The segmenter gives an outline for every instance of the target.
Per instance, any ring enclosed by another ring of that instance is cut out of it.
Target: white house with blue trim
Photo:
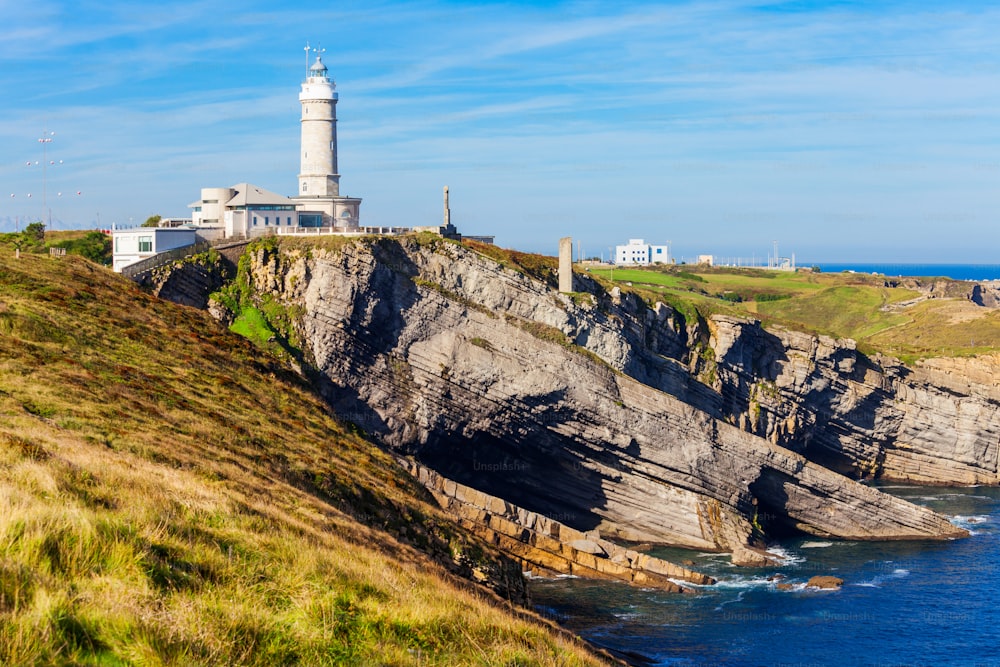
[[[665,264],[671,263],[669,245],[654,245],[648,244],[642,239],[630,239],[626,245],[617,245],[613,262],[618,265],[647,265],[660,263]]]

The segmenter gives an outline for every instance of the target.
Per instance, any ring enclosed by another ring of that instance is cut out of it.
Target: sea
[[[764,568],[733,567],[727,555],[672,549],[653,550],[649,553],[675,560],[694,560],[696,569],[717,578],[717,585],[696,587],[692,594],[673,594],[616,583],[591,581],[569,577],[532,579],[530,587],[536,609],[596,645],[606,649],[634,665],[690,667],[719,666],[804,667],[821,665],[886,667],[925,666],[1000,667],[1000,489],[993,487],[952,488],[885,485],[882,490],[939,511],[970,532],[970,537],[948,541],[860,542],[800,537],[771,544],[768,549],[781,558],[781,565]],[[814,575],[834,575],[845,582],[837,591],[807,588],[804,583]],[[779,590],[777,583],[792,584],[791,590]]]
[[[935,277],[947,277],[957,280],[986,281],[993,280],[1000,280],[1000,264],[932,264],[898,263],[821,263],[812,264],[800,264],[800,266],[818,266],[823,272],[830,273],[849,271],[860,273],[878,274],[890,277],[906,276]]]
[[[779,566],[758,569],[733,566],[727,555],[671,549],[652,550],[650,554],[676,561],[694,560],[693,569],[712,575],[719,582],[684,595],[569,577],[532,579],[531,588],[535,609],[600,647],[638,666],[703,667],[715,666],[786,667],[841,666],[892,667],[1000,667],[1000,489],[992,487],[951,488],[886,485],[882,490],[939,511],[970,532],[970,537],[951,541],[857,542],[801,537],[770,544],[768,549],[782,559]],[[999,264],[817,263],[823,272],[851,271],[889,276],[940,276],[973,281],[1000,280]],[[838,590],[807,589],[805,582],[814,575],[834,575],[846,583]],[[792,590],[779,590],[778,583],[792,584]]]

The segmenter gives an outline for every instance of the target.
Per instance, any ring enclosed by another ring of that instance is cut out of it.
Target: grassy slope
[[[701,267],[679,267],[675,269],[614,269],[613,276],[616,285],[629,282],[640,291],[661,297],[676,306],[698,309],[702,314],[725,313],[758,317],[766,323],[858,341],[863,349],[891,354],[908,361],[934,356],[960,356],[1000,351],[1000,311],[982,308],[962,299],[935,299],[908,306],[892,306],[918,297],[920,293],[902,288],[886,288],[880,278],[859,274],[821,274],[747,270],[705,269]],[[591,268],[591,274],[610,282],[612,271],[608,268]]]
[[[453,576],[427,553],[451,555],[461,551],[484,563],[476,544],[450,524],[386,455],[342,427],[299,379],[200,312],[153,299],[107,271],[77,257],[24,256],[16,263],[8,250],[0,248],[0,664],[400,664],[596,664],[596,660],[572,640]]]

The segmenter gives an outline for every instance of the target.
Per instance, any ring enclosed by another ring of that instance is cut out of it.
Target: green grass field
[[[696,311],[703,316],[722,313],[759,318],[766,324],[856,340],[862,349],[890,354],[907,361],[936,356],[965,356],[1000,351],[1000,312],[976,306],[960,297],[919,300],[920,292],[902,287],[886,287],[884,278],[862,274],[825,274],[808,271],[792,272],[683,266],[666,267],[632,268],[591,267],[585,271],[605,282],[635,290],[648,299],[661,299],[689,317]],[[959,294],[963,287],[955,282],[946,293]]]

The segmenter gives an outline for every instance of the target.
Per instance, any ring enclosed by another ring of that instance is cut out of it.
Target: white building
[[[339,98],[335,85],[319,55],[314,64],[308,68],[299,96],[301,106],[300,171],[298,178],[298,193],[292,197],[277,194],[248,183],[242,183],[229,187],[202,188],[199,200],[190,204],[192,215],[190,223],[169,230],[164,228],[116,229],[112,231],[114,242],[114,270],[119,271],[123,267],[150,256],[202,240],[241,239],[270,234],[322,231],[329,233],[400,233],[401,228],[360,228],[360,198],[341,196],[337,157],[336,106]]]
[[[320,226],[316,216],[298,211],[296,200],[247,183],[241,183],[228,188],[202,188],[201,199],[189,205],[192,210],[192,222],[197,228],[222,227],[225,238],[248,238],[273,233],[280,233],[281,229],[297,228],[301,226]]]
[[[360,198],[341,196],[337,157],[336,108],[339,96],[320,55],[308,70],[299,95],[301,118],[299,191],[295,197],[287,197],[248,183],[241,183],[228,188],[202,188],[200,200],[189,205],[192,210],[192,222],[197,227],[223,227],[225,238],[246,238],[274,233],[294,233],[299,230],[317,228],[340,232],[360,232]]]
[[[653,245],[645,243],[643,239],[630,239],[627,245],[617,245],[613,262],[618,265],[647,265],[659,263],[668,264],[671,260],[668,245]]]
[[[179,227],[172,228],[150,227],[136,227],[122,230],[117,229],[113,230],[113,270],[118,273],[126,266],[167,251],[192,245],[197,242],[196,229]]]

